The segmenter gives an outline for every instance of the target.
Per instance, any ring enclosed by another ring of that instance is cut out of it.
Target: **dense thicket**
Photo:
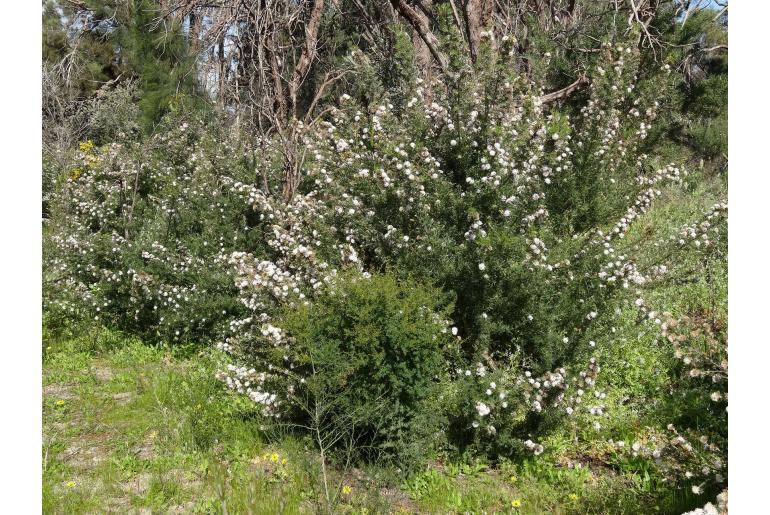
[[[176,2],[49,2],[44,12],[44,283],[46,324],[57,331],[88,321],[129,331],[152,343],[217,344],[227,357],[219,376],[227,386],[250,397],[274,423],[314,430],[319,441],[355,447],[357,459],[380,459],[409,469],[436,452],[470,453],[496,460],[537,456],[572,463],[598,462],[616,470],[644,474],[657,490],[683,491],[678,508],[704,504],[699,495],[726,489],[726,252],[726,154],[727,20],[722,13],[685,2],[404,2]]]

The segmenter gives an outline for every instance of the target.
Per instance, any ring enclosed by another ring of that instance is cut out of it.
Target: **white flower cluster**
[[[483,427],[489,434],[496,434],[495,424],[505,424],[508,417],[528,411],[539,413],[547,409],[557,409],[568,416],[581,412],[587,416],[600,417],[607,416],[605,404],[591,405],[585,401],[592,392],[594,400],[602,400],[606,398],[606,393],[596,390],[596,378],[601,369],[598,365],[595,357],[590,357],[585,370],[572,375],[563,367],[537,377],[527,370],[522,373],[517,371],[509,371],[498,365],[491,366],[492,371],[482,363],[478,363],[475,371],[456,369],[457,377],[473,378],[483,393],[483,398],[474,402],[475,412],[479,417],[471,423],[473,428]]]
[[[720,226],[720,222],[726,220],[728,206],[726,202],[720,202],[711,207],[699,223],[683,226],[679,232],[677,241],[680,246],[691,245],[697,248],[704,247],[710,247],[713,243],[713,238],[721,235],[725,235]]]
[[[263,415],[280,418],[281,414],[279,408],[281,403],[276,394],[265,391],[265,384],[270,376],[264,372],[257,372],[254,368],[248,369],[244,367],[240,367],[230,364],[225,369],[217,372],[216,377],[227,385],[227,387],[239,393],[247,395],[254,402],[261,405]]]
[[[697,508],[691,511],[683,513],[682,515],[728,515],[728,495],[727,490],[725,490],[716,497],[717,505],[715,506],[710,502],[706,503],[702,508]],[[693,487],[693,492],[697,494],[702,493],[700,487]]]
[[[536,456],[542,454],[544,451],[544,445],[535,443],[533,441],[528,439],[524,443],[525,448],[529,450]]]
[[[470,228],[466,231],[464,235],[465,239],[469,241],[473,241],[480,237],[487,237],[487,232],[482,227],[484,223],[480,220],[476,220],[471,224]]]

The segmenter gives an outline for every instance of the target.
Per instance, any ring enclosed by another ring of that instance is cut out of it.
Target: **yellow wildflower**
[[[93,150],[94,146],[94,142],[93,141],[89,139],[89,140],[80,143],[79,146],[80,151],[84,153],[89,153]]]
[[[520,499],[515,499],[511,501],[511,506],[514,508],[520,508],[522,504]]]
[[[573,493],[569,495],[569,499],[572,501],[577,501],[579,497],[578,496],[577,494]]]
[[[74,481],[69,481],[66,483],[66,487],[70,489],[76,487],[76,482]]]
[[[280,457],[279,454],[275,453],[272,453],[270,456],[270,461],[274,463],[276,463],[278,462]]]
[[[350,494],[352,490],[350,486],[346,485],[345,484],[342,488],[342,492],[344,495],[348,495]]]
[[[288,464],[287,463],[287,459],[286,458],[282,458],[281,460],[281,464],[284,465]]]
[[[77,180],[82,174],[82,172],[83,172],[81,168],[74,168],[70,173],[70,179],[73,181]]]
[[[515,484],[517,482],[518,478],[514,475],[511,475],[509,479],[512,484]]]
[[[55,406],[64,406],[65,404],[65,400],[59,399],[61,400],[57,400],[55,404],[57,405]]]

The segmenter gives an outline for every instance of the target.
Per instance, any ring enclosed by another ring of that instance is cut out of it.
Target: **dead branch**
[[[428,48],[430,52],[440,67],[442,71],[446,73],[448,69],[448,65],[446,57],[438,51],[438,40],[424,21],[414,9],[403,0],[389,0],[393,6],[409,23],[412,27],[420,36]]]
[[[582,75],[575,81],[571,84],[561,89],[544,95],[540,97],[540,101],[545,104],[564,99],[587,86],[590,82],[586,76]]]

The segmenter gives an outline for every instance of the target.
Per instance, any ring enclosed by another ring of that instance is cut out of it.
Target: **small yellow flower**
[[[74,168],[70,173],[70,178],[72,181],[76,181],[82,174],[82,169],[80,168]]]
[[[76,486],[76,482],[74,481],[69,481],[66,483],[66,487],[69,489],[75,488]]]
[[[349,495],[352,491],[351,487],[347,485],[344,485],[342,488],[342,493],[345,495]]]
[[[274,463],[277,463],[279,460],[279,455],[276,453],[272,453],[270,456],[270,461]]]
[[[66,402],[64,401],[66,400],[59,399],[61,400],[57,400],[55,404],[57,405],[55,406],[64,406]]]
[[[509,479],[512,484],[515,484],[518,480],[518,479],[515,475],[511,475]]]
[[[152,439],[153,439],[157,438],[158,434],[158,432],[157,431],[153,431],[149,434],[149,438]]]
[[[514,508],[520,508],[522,504],[522,503],[520,499],[515,499],[511,501],[511,506]]]
[[[569,495],[569,499],[572,501],[577,501],[579,497],[578,496],[577,494],[573,493]]]
[[[287,463],[287,459],[286,458],[282,458],[281,460],[281,464],[284,465],[288,464]]]
[[[88,153],[92,151],[94,147],[94,143],[93,141],[89,139],[89,140],[80,143],[79,146],[80,151],[84,153]]]

